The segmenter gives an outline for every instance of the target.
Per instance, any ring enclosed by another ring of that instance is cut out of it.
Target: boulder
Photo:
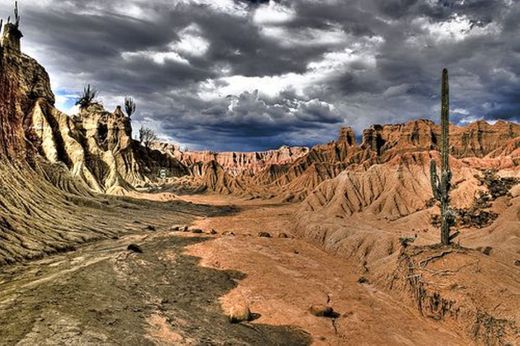
[[[229,316],[229,321],[232,323],[236,323],[245,322],[251,320],[251,313],[249,307],[246,303],[242,303],[234,305],[230,308],[228,318]]]
[[[135,244],[130,244],[129,246],[128,244],[127,250],[135,253],[143,253],[143,251],[139,245]]]
[[[315,304],[310,307],[309,310],[312,315],[319,317],[324,317],[333,318],[337,317],[338,314],[334,311],[332,307],[324,305],[319,304]]]

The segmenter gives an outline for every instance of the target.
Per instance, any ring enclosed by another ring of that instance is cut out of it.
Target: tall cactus
[[[437,176],[437,166],[434,160],[431,161],[430,169],[432,189],[434,198],[440,202],[441,206],[441,243],[448,246],[454,238],[458,235],[458,232],[450,235],[450,229],[454,222],[454,216],[449,204],[449,193],[451,186],[451,181],[452,175],[449,164],[449,93],[448,72],[445,68],[442,73],[441,130],[441,176]]]
[[[14,13],[15,19],[15,23],[14,23],[17,28],[19,27],[20,21],[20,17],[18,7],[18,1],[15,1]]]

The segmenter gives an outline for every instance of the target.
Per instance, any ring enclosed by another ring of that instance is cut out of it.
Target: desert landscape
[[[78,114],[60,112],[47,70],[37,61],[23,52],[20,19],[17,6],[13,18],[1,24],[0,74],[0,345],[515,345],[520,344],[520,123],[503,120],[450,124],[448,70],[444,70],[438,90],[439,121],[417,118],[401,123],[373,125],[358,133],[350,126],[339,126],[328,143],[257,151],[190,150],[152,135],[135,140],[134,99],[128,98],[112,111],[106,109],[88,84],[78,100]]]

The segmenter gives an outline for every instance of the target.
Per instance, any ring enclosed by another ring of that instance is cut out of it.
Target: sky
[[[49,72],[58,107],[69,114],[77,113],[73,103],[88,82],[101,93],[99,99],[109,111],[122,104],[125,96],[135,97],[138,112],[131,118],[135,133],[142,125],[154,129],[161,139],[177,143],[188,149],[248,151],[276,148],[282,145],[310,145],[334,140],[341,126],[352,126],[359,137],[363,129],[375,124],[403,122],[417,118],[438,119],[440,108],[439,94],[441,70],[446,66],[450,71],[451,121],[462,125],[482,118],[492,122],[498,119],[520,121],[520,0],[295,0],[289,1],[231,0],[20,0],[22,50],[38,60]],[[0,0],[0,16],[6,18],[12,9],[12,1]]]

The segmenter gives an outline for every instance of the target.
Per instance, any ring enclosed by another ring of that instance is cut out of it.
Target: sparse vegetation
[[[154,131],[152,129],[144,127],[141,127],[139,131],[139,139],[140,143],[144,145],[147,148],[149,148],[152,142],[156,141],[158,138]]]
[[[442,87],[441,121],[441,176],[437,176],[437,169],[436,162],[432,159],[430,167],[431,184],[434,198],[441,203],[441,243],[444,245],[449,245],[453,239],[457,236],[459,232],[450,235],[450,229],[454,222],[454,215],[449,203],[449,192],[451,188],[451,183],[452,173],[449,164],[449,92],[448,71],[444,68],[442,75]]]
[[[79,98],[75,104],[75,105],[79,105],[80,109],[84,109],[93,104],[95,98],[98,94],[98,91],[92,88],[90,84],[88,84],[84,89],[83,93],[80,98]]]
[[[489,192],[490,199],[493,200],[497,199],[497,198],[510,195],[510,191],[515,185],[520,184],[520,179],[512,177],[500,177],[495,170],[489,169],[491,170],[485,170],[482,177],[478,176],[476,178],[480,180],[480,182],[488,188]]]
[[[136,105],[134,99],[131,97],[125,97],[125,110],[128,117],[131,118],[131,116],[135,113],[136,109]]]

